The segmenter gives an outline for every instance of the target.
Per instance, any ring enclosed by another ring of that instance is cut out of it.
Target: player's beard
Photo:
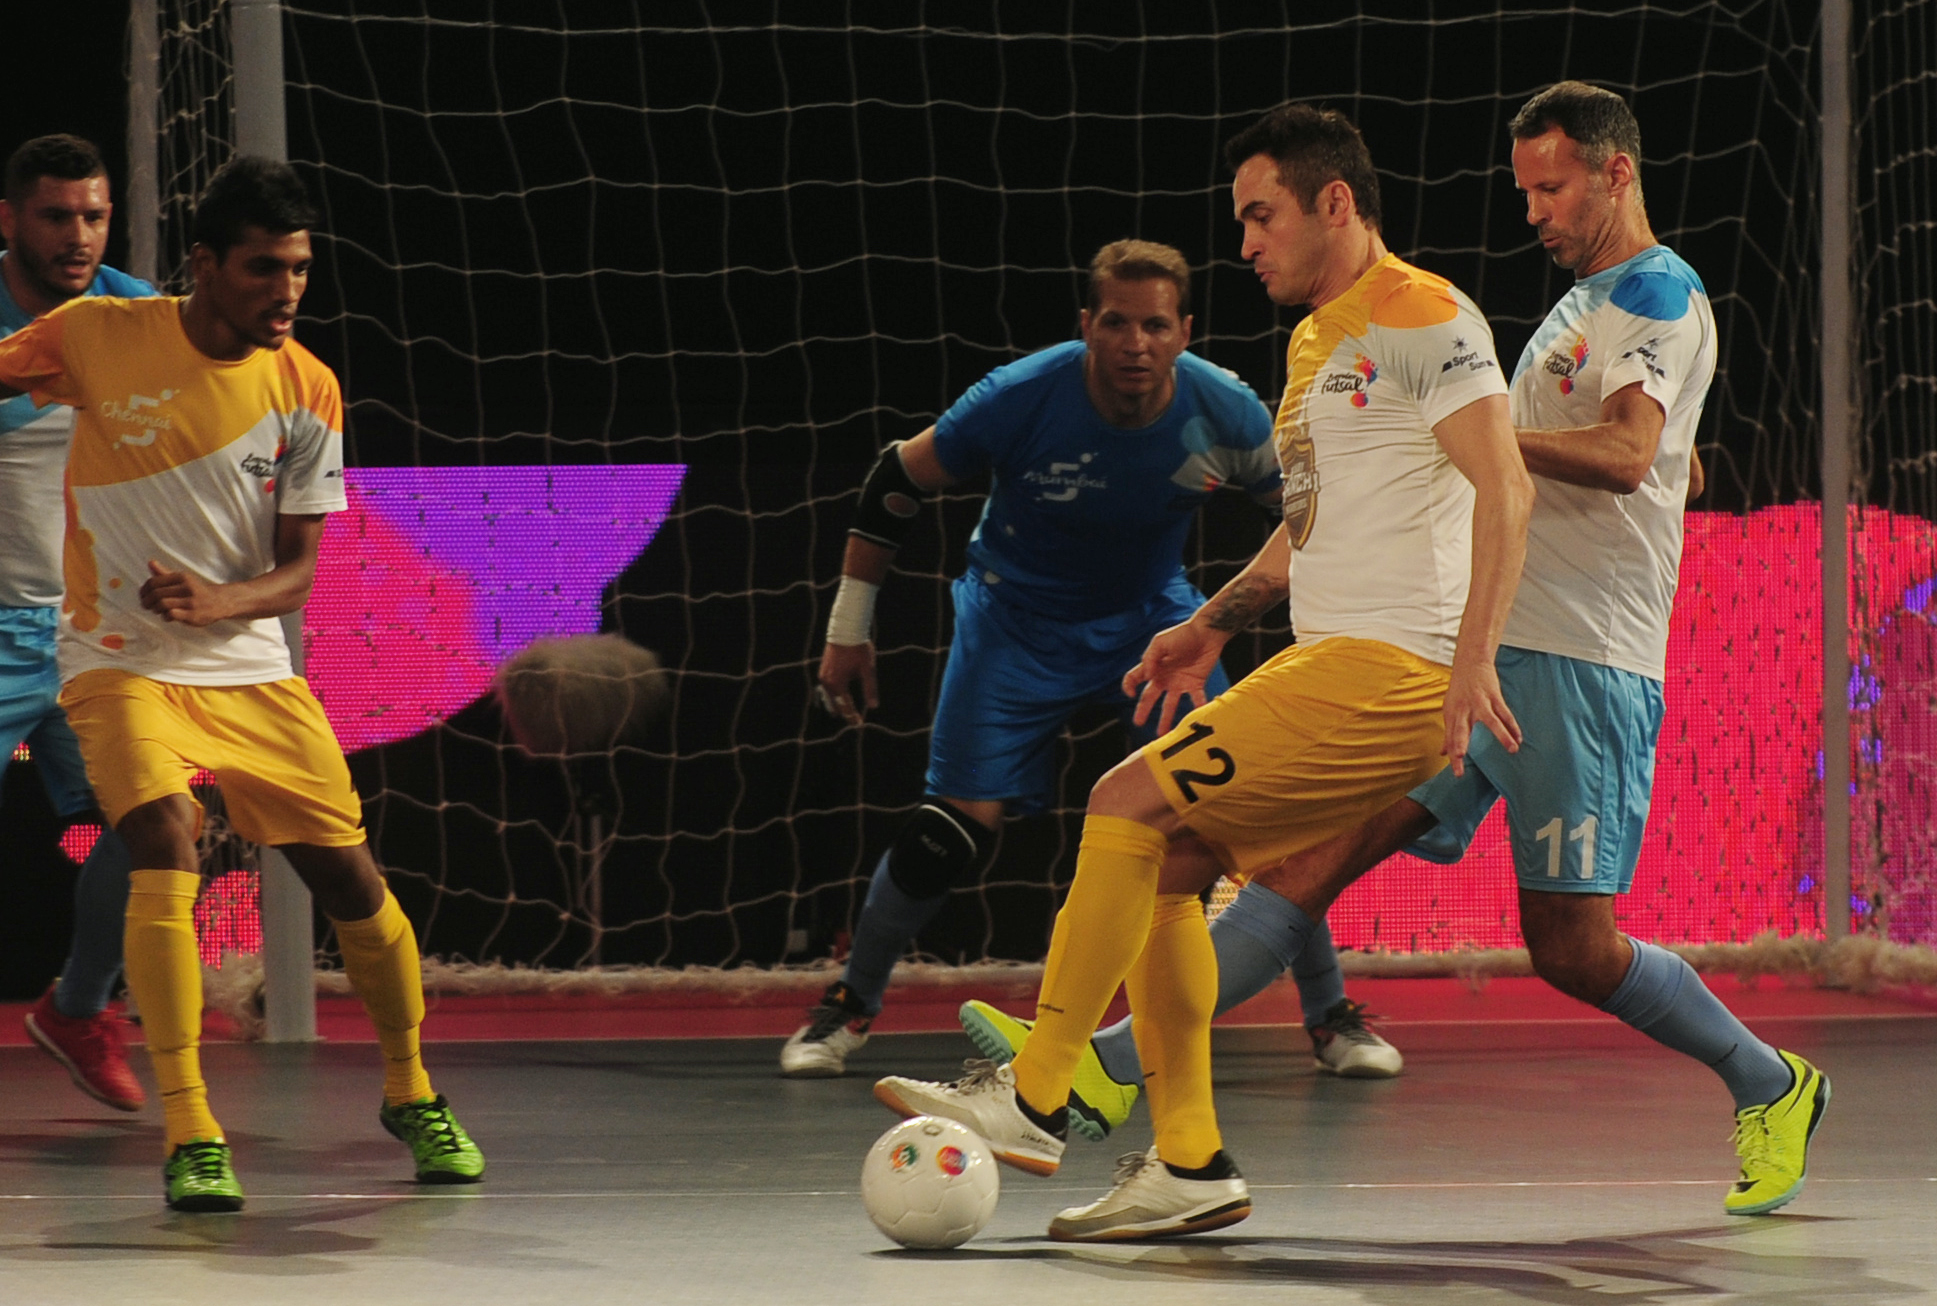
[[[79,289],[70,289],[54,276],[52,263],[40,257],[23,243],[8,252],[9,260],[18,260],[19,269],[38,296],[56,304],[63,303],[83,295],[98,275],[99,265],[98,261],[91,267],[86,283]]]

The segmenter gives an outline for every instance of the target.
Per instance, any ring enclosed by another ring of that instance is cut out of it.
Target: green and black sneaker
[[[392,1135],[407,1144],[412,1152],[419,1183],[455,1184],[480,1182],[484,1175],[485,1158],[452,1113],[447,1099],[441,1094],[427,1101],[393,1106],[386,1103],[379,1111],[379,1120]]]
[[[231,1149],[225,1142],[198,1140],[176,1146],[164,1166],[166,1206],[176,1211],[209,1213],[240,1211],[244,1205],[244,1194],[233,1170]]]

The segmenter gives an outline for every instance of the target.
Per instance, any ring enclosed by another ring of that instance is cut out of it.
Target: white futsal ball
[[[914,1249],[944,1249],[961,1245],[983,1229],[995,1210],[1000,1186],[996,1162],[986,1142],[962,1124],[936,1117],[918,1116],[895,1125],[875,1142],[864,1160],[861,1183],[863,1202],[874,1225],[891,1240]]]

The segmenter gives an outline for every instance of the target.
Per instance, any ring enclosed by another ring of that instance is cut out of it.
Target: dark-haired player
[[[1229,637],[1289,595],[1299,641],[1107,774],[1092,791],[1075,880],[1055,927],[1032,1031],[1009,1065],[978,1064],[953,1085],[887,1077],[875,1092],[892,1110],[948,1116],[978,1130],[1001,1161],[1044,1175],[1060,1166],[1071,1078],[1118,983],[1128,990],[1157,1141],[1100,1201],[1059,1213],[1049,1230],[1059,1240],[1109,1240],[1194,1232],[1244,1220],[1252,1206],[1244,1180],[1223,1148],[1212,1099],[1209,1026],[1221,983],[1198,895],[1221,871],[1248,878],[1354,827],[1464,755],[1479,724],[1512,750],[1520,734],[1494,671],[1494,653],[1519,576],[1533,489],[1509,425],[1507,395],[1485,319],[1451,284],[1392,257],[1381,238],[1377,177],[1359,132],[1342,115],[1291,104],[1239,134],[1226,147],[1244,252],[1274,303],[1313,307],[1292,336],[1274,438],[1284,477],[1284,522],[1252,563],[1186,622],[1159,635],[1123,683],[1166,725],[1182,697],[1195,697]]]
[[[880,1008],[892,966],[972,869],[1005,812],[1040,811],[1053,794],[1053,742],[1076,710],[1103,702],[1129,710],[1119,680],[1155,633],[1188,617],[1204,600],[1185,577],[1180,553],[1197,508],[1218,486],[1231,485],[1270,505],[1280,497],[1266,408],[1239,378],[1190,354],[1189,266],[1179,251],[1158,243],[1129,239],[1104,246],[1092,260],[1080,339],[1048,348],[988,374],[922,433],[885,451],[864,487],[819,675],[823,702],[852,723],[876,702],[871,631],[874,598],[922,497],[957,482],[988,473],[993,485],[962,576],[954,582],[955,629],[933,730],[925,799],[879,861],[844,973],[781,1052],[783,1072],[793,1075],[837,1075]],[[1397,1074],[1400,1054],[1364,1027],[1359,1008],[1346,998],[1335,954],[1323,938],[1295,971],[1317,1056],[1338,1073]],[[1142,1079],[1132,1048],[1112,1064],[1085,1056],[1071,1102],[1079,1132],[1098,1139],[1126,1116]],[[964,1008],[964,1023],[985,1051],[1013,1021],[979,1002]],[[1229,686],[1221,668],[1212,667],[1200,693],[1209,698]],[[1218,937],[1219,952],[1247,941],[1228,927]]]
[[[56,628],[61,597],[62,481],[75,415],[71,407],[20,396],[0,402],[0,766],[25,740],[56,814],[69,823],[95,818],[97,807],[78,745],[57,700],[61,683],[56,661]],[[10,334],[71,300],[96,294],[136,298],[155,294],[153,286],[102,264],[112,209],[109,180],[98,149],[79,137],[57,133],[22,143],[6,161],[0,227],[8,249],[0,258],[0,335]],[[26,1015],[25,1024],[35,1042],[66,1067],[77,1086],[109,1106],[132,1112],[146,1097],[128,1066],[117,1022],[105,1012],[120,970],[129,866],[125,846],[107,829],[86,856],[76,882],[74,930],[62,975]]]
[[[216,774],[238,833],[282,850],[334,924],[348,975],[376,1027],[385,1062],[382,1124],[410,1146],[420,1181],[471,1182],[483,1177],[484,1161],[424,1072],[417,1041],[423,1006],[416,939],[369,852],[348,767],[320,706],[293,669],[278,617],[302,606],[311,588],[325,514],[342,509],[341,394],[334,374],[290,337],[310,271],[313,212],[298,176],[286,165],[244,156],[213,177],[193,219],[193,292],[183,299],[77,299],[0,341],[0,387],[75,406],[78,414],[68,469],[64,607],[59,631],[62,697],[102,805],[133,858],[125,944],[128,984],[140,1007],[165,1111],[167,1203],[180,1211],[235,1211],[244,1202],[223,1131],[210,1112],[199,1062],[201,983],[192,912],[199,885],[195,841],[202,817],[188,780],[201,767]]]

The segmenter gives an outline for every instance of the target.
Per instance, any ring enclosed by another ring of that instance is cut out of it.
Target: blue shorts
[[[1409,795],[1436,815],[1440,824],[1407,851],[1439,864],[1459,861],[1495,800],[1505,797],[1517,881],[1526,890],[1607,895],[1626,892],[1631,886],[1649,811],[1656,747],[1663,716],[1662,683],[1637,674],[1558,655],[1501,647],[1496,661],[1502,690],[1525,735],[1519,753],[1508,754],[1484,726],[1474,729],[1463,778],[1447,768]]]
[[[1047,809],[1056,797],[1055,741],[1075,711],[1095,703],[1118,707],[1134,748],[1156,737],[1153,730],[1130,723],[1135,700],[1122,695],[1121,682],[1157,632],[1188,619],[1205,599],[1181,577],[1137,609],[1085,622],[1060,621],[999,600],[993,588],[971,573],[953,582],[955,626],[932,732],[926,787],[928,794],[969,800],[1005,802],[1011,814],[1028,815]],[[1212,697],[1231,684],[1220,666],[1205,686]]]
[[[19,744],[26,741],[56,814],[66,818],[92,813],[96,800],[88,781],[77,740],[57,702],[61,684],[54,656],[58,609],[38,607],[0,607],[0,748],[0,766],[10,759]]]

